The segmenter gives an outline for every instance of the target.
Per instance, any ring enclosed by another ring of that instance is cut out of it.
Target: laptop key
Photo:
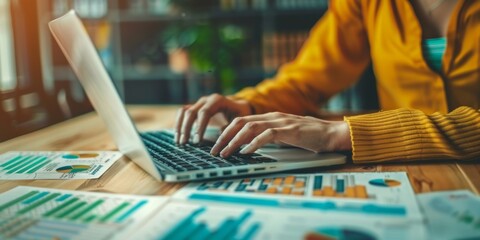
[[[232,164],[226,163],[220,163],[216,165],[219,167],[227,167],[232,166]]]
[[[191,170],[199,170],[200,168],[193,166],[188,166],[190,167],[186,167],[186,169]]]

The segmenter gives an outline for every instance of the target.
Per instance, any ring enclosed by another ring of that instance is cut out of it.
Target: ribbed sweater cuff
[[[427,115],[418,110],[401,109],[345,118],[349,125],[351,133],[353,152],[352,158],[354,162],[359,163],[390,161],[433,160],[443,160],[450,159],[465,160],[478,159],[480,155],[480,111],[467,107],[460,107],[447,114],[435,113]]]
[[[353,153],[352,158],[355,163],[364,163],[386,161],[398,161],[396,160],[406,161],[421,158],[422,154],[422,142],[426,135],[425,124],[425,115],[420,111],[405,109],[396,109],[398,110],[385,111],[371,114],[349,117],[345,117],[345,121],[349,124],[352,142],[352,149]]]

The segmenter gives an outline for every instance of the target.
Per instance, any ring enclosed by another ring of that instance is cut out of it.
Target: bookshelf
[[[49,0],[47,4],[38,5],[43,76],[47,85],[55,85],[54,81],[65,81],[71,84],[75,97],[79,101],[85,100],[81,90],[65,59],[49,34],[47,25],[48,21],[63,14],[72,8],[76,10],[84,22],[115,85],[126,103],[185,103],[193,101],[203,95],[215,92],[230,94],[246,86],[254,85],[269,76],[273,76],[280,65],[293,59],[312,26],[321,17],[328,7],[326,0],[206,0],[201,2],[192,0]]]

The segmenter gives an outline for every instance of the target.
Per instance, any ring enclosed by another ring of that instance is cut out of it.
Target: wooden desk
[[[480,190],[480,161],[464,163],[465,162],[434,162],[391,164],[359,165],[350,164],[333,167],[308,170],[307,172],[345,172],[407,171],[412,185],[416,193],[434,191],[461,189],[468,189],[478,194]],[[56,150],[61,151],[68,150],[117,150],[102,121],[95,113],[90,113],[15,139],[0,143],[0,152],[26,150]],[[167,195],[171,194],[184,184],[175,184],[158,182],[151,177],[127,158],[123,157],[108,170],[100,179],[92,180],[34,180],[0,181],[0,193],[21,185],[63,189],[121,193],[149,195]],[[173,127],[177,106],[130,106],[129,110],[138,128],[142,131]]]

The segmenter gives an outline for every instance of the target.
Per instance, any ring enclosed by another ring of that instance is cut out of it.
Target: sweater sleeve
[[[480,157],[480,111],[467,107],[460,107],[447,114],[434,113],[429,116],[418,110],[400,109],[350,117],[345,117],[351,131],[353,154],[352,158],[355,163],[367,163],[389,161],[439,160],[455,159],[460,160],[468,160]]]
[[[305,43],[294,61],[284,65],[273,79],[267,79],[255,87],[244,89],[232,97],[249,101],[256,113],[262,113],[274,111],[278,111],[301,115],[314,115],[318,109],[318,104],[325,102],[330,97],[353,84],[359,77],[370,61],[369,48],[367,37],[362,20],[362,15],[360,2],[356,0],[330,1],[330,8],[312,30],[309,37]]]

